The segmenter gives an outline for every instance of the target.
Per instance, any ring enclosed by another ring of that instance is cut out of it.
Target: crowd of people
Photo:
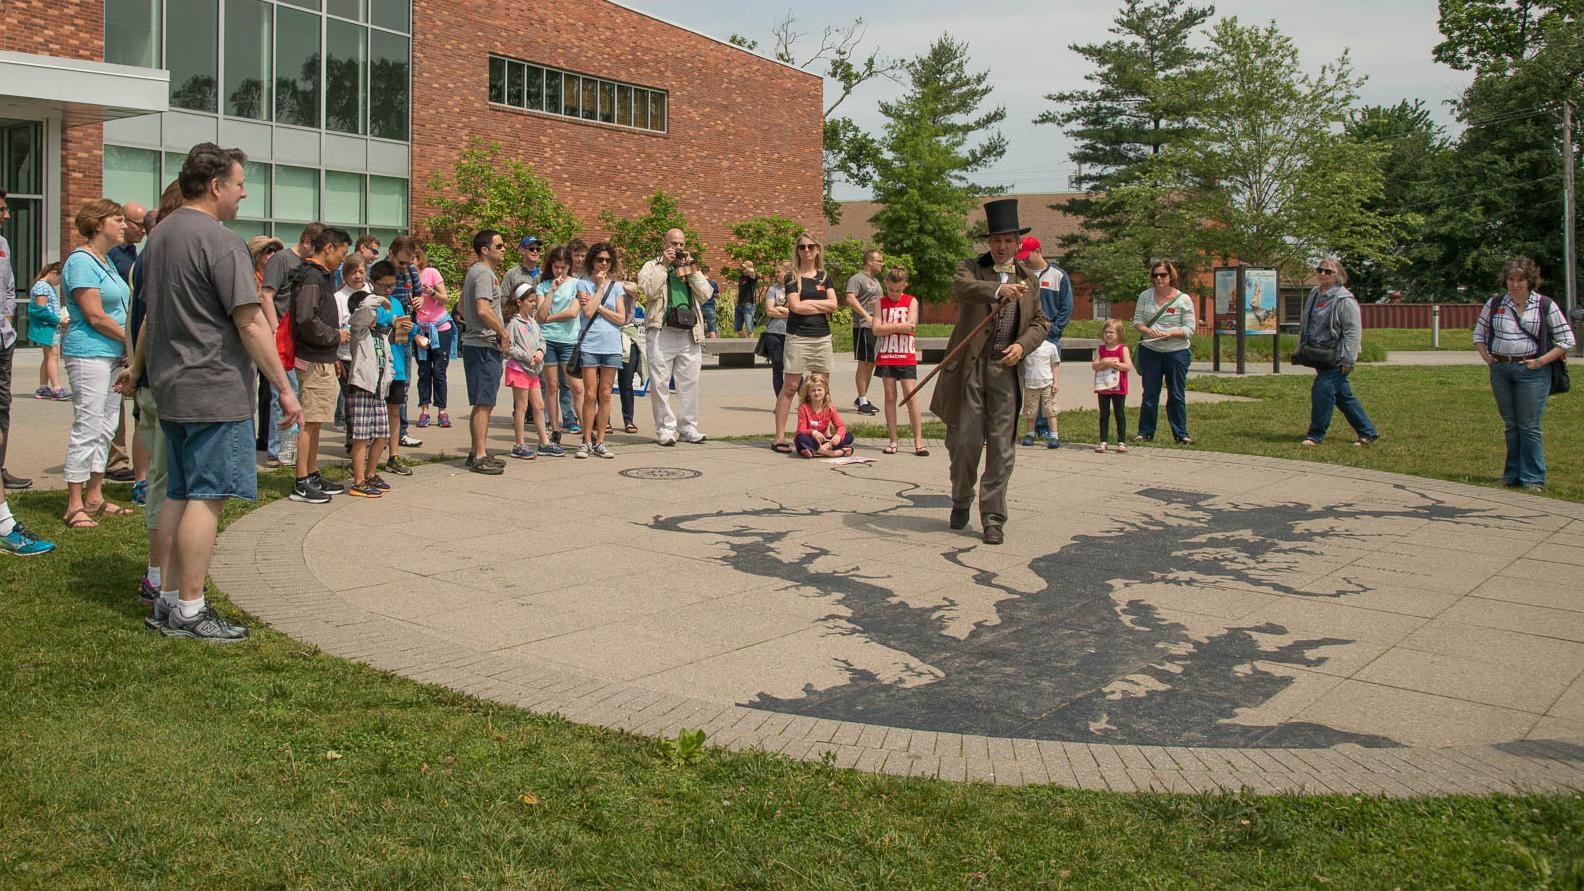
[[[138,596],[151,607],[148,625],[168,635],[226,643],[246,639],[248,630],[221,617],[206,602],[204,583],[223,501],[256,496],[255,446],[265,449],[267,465],[294,468],[291,501],[321,505],[340,495],[381,499],[410,468],[400,452],[421,444],[410,429],[451,426],[447,388],[452,359],[461,359],[468,401],[468,471],[499,476],[506,464],[485,446],[502,384],[511,391],[512,458],[612,458],[613,388],[619,395],[622,430],[636,434],[638,382],[646,380],[655,440],[663,447],[706,442],[699,415],[700,368],[718,288],[674,228],[632,274],[627,257],[610,241],[549,246],[531,234],[516,242],[519,262],[506,266],[507,237],[489,228],[477,233],[457,300],[413,237],[397,237],[383,255],[377,238],[311,223],[290,248],[270,236],[244,241],[225,227],[246,194],[243,153],[206,143],[194,147],[155,210],[101,198],[84,203],[73,220],[81,246],[39,271],[28,294],[29,337],[43,348],[36,399],[71,399],[73,415],[64,464],[67,528],[92,529],[105,517],[136,513],[106,498],[105,479],[133,481],[132,501],[143,507],[149,554]],[[977,491],[985,542],[1003,542],[1019,415],[1026,423],[1022,445],[1060,448],[1056,411],[1063,333],[1072,312],[1072,282],[1018,223],[1015,198],[988,203],[989,252],[961,263],[952,284],[960,312],[929,408],[946,423],[952,493],[951,528],[964,529]],[[851,456],[855,443],[833,395],[833,315],[846,306],[854,317],[855,411],[885,416],[888,456],[900,451],[899,417],[905,407],[915,455],[928,456],[917,393],[920,301],[908,291],[908,271],[872,250],[840,289],[826,268],[820,242],[806,231],[770,273],[760,301],[755,266],[743,267],[732,328],[751,337],[761,308],[765,322],[754,350],[771,363],[775,451],[810,458]],[[1184,392],[1196,315],[1173,262],[1156,260],[1132,318],[1138,349],[1130,349],[1123,320],[1108,320],[1090,368],[1100,421],[1099,453],[1117,449],[1154,438],[1162,386],[1173,439],[1191,444]],[[1502,269],[1503,292],[1483,306],[1474,334],[1507,434],[1503,484],[1539,489],[1546,480],[1540,417],[1574,333],[1556,303],[1537,293],[1539,270],[1517,257]],[[1340,408],[1364,447],[1380,437],[1348,382],[1361,347],[1359,311],[1338,257],[1315,266],[1318,283],[1304,302],[1296,361],[1316,368],[1306,448],[1323,442],[1334,408]],[[0,271],[0,467],[9,430],[14,287],[7,262]],[[0,550],[24,557],[55,548],[16,521],[0,491]],[[332,482],[320,470],[321,435],[332,424],[342,424],[352,479]],[[134,405],[130,469],[118,477],[114,458],[124,437],[123,399]],[[1126,402],[1132,376],[1142,381],[1137,434],[1128,438]],[[881,379],[881,406],[867,398],[874,377]],[[30,484],[5,473],[6,489]]]

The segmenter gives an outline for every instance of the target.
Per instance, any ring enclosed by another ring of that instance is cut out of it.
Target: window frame
[[[563,119],[658,135],[669,135],[669,91],[549,66],[490,52],[487,57],[487,101],[489,105],[547,115]],[[513,72],[526,81],[517,93],[512,92]],[[533,89],[536,72],[540,89]]]

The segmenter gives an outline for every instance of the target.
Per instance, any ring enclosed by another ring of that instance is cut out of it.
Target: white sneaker
[[[676,434],[672,431],[660,431],[657,436],[658,444],[662,446],[674,446],[677,441]]]
[[[605,444],[602,442],[595,445],[592,452],[599,457],[607,459],[614,459],[614,454],[608,450]]]
[[[589,458],[591,454],[591,450],[588,443],[581,443],[575,453],[574,457],[578,459],[585,459]]]
[[[693,444],[701,444],[707,441],[707,435],[695,429],[683,432],[681,436],[681,441]]]

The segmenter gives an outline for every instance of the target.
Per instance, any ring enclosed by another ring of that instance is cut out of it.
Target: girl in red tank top
[[[915,334],[919,316],[919,303],[916,297],[906,294],[907,272],[902,266],[893,266],[887,273],[884,284],[885,290],[873,328],[876,341],[876,376],[881,378],[884,390],[884,413],[890,441],[883,453],[894,454],[898,451],[897,429],[898,389],[905,395],[912,395],[917,385],[917,354]],[[910,400],[907,405],[913,432],[915,454],[926,457],[929,453],[922,438],[920,409],[917,402]]]

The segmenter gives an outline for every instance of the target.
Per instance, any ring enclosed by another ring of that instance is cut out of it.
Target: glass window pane
[[[164,156],[164,174],[161,180],[163,184],[167,185],[177,179],[187,156],[183,153],[177,152],[166,152]]]
[[[634,113],[633,126],[646,129],[649,127],[649,108],[648,95],[649,91],[634,87]]]
[[[225,55],[224,88],[226,98],[224,112],[229,115],[267,121],[271,110],[270,83],[272,8],[259,0],[227,0],[225,11]]]
[[[410,38],[374,30],[370,35],[370,81],[369,98],[370,134],[380,138],[405,141],[409,139],[410,78],[409,50]]]
[[[545,94],[543,110],[559,113],[562,101],[563,76],[561,72],[545,68]]]
[[[315,169],[284,166],[277,165],[274,170],[273,194],[274,218],[307,222],[319,220],[319,171]]]
[[[219,5],[211,0],[167,0],[168,21],[173,27],[166,40],[166,67],[169,72],[170,103],[171,107],[210,112],[216,111],[218,48],[218,17]]]
[[[489,94],[488,101],[495,103],[506,103],[506,77],[507,63],[503,58],[491,56],[489,60]]]
[[[136,201],[148,207],[157,207],[161,190],[160,175],[160,155],[157,151],[106,145],[103,148],[103,192],[104,196],[121,203]]]
[[[326,0],[325,11],[328,14],[358,21],[365,21],[365,10],[363,0]]]
[[[325,76],[325,129],[360,134],[365,133],[364,122],[368,92],[366,85],[367,29],[358,25],[333,19],[326,19],[327,58]]]
[[[32,121],[0,120],[0,185],[12,193],[33,194],[42,194],[41,178],[43,125]]]
[[[525,87],[526,101],[525,107],[534,110],[544,110],[543,94],[545,70],[537,66],[530,66],[527,67],[527,78]]]
[[[656,91],[650,91],[650,128],[657,131],[666,131],[666,94]]]
[[[324,198],[326,222],[332,224],[361,225],[365,222],[364,211],[364,175],[326,170],[324,178]]]
[[[250,160],[244,163],[246,197],[239,207],[238,215],[245,218],[266,219],[270,218],[271,168],[269,164]]]
[[[508,80],[506,102],[513,106],[521,107],[524,103],[524,64],[517,62],[510,62],[508,66],[507,76]]]
[[[621,125],[631,126],[632,121],[632,97],[633,89],[626,85],[617,85],[615,103],[615,122]]]
[[[320,17],[277,6],[275,58],[275,96],[276,120],[280,123],[309,127],[319,127],[320,47]]]
[[[224,224],[227,228],[241,236],[244,240],[261,235],[269,235],[270,224],[264,221],[238,219],[229,221]]]
[[[320,10],[320,4],[319,0],[281,0],[281,2],[289,3],[296,6],[316,11]]]
[[[410,34],[410,16],[411,4],[410,0],[371,0],[371,22],[378,26]]]
[[[595,119],[598,105],[598,90],[599,82],[593,78],[585,77],[581,79],[582,89],[581,116],[586,119]]]
[[[408,181],[404,179],[371,175],[368,179],[368,221],[371,226],[405,227],[407,223],[408,199]],[[381,244],[389,244],[388,239]]]
[[[604,122],[611,123],[615,122],[615,84],[608,82],[599,82],[599,120]]]
[[[161,32],[161,3],[157,0],[105,0],[105,61],[113,63],[154,68],[160,68],[159,49]]]
[[[564,74],[563,102],[562,113],[568,116],[576,117],[580,115],[581,83],[581,78],[575,75]]]

